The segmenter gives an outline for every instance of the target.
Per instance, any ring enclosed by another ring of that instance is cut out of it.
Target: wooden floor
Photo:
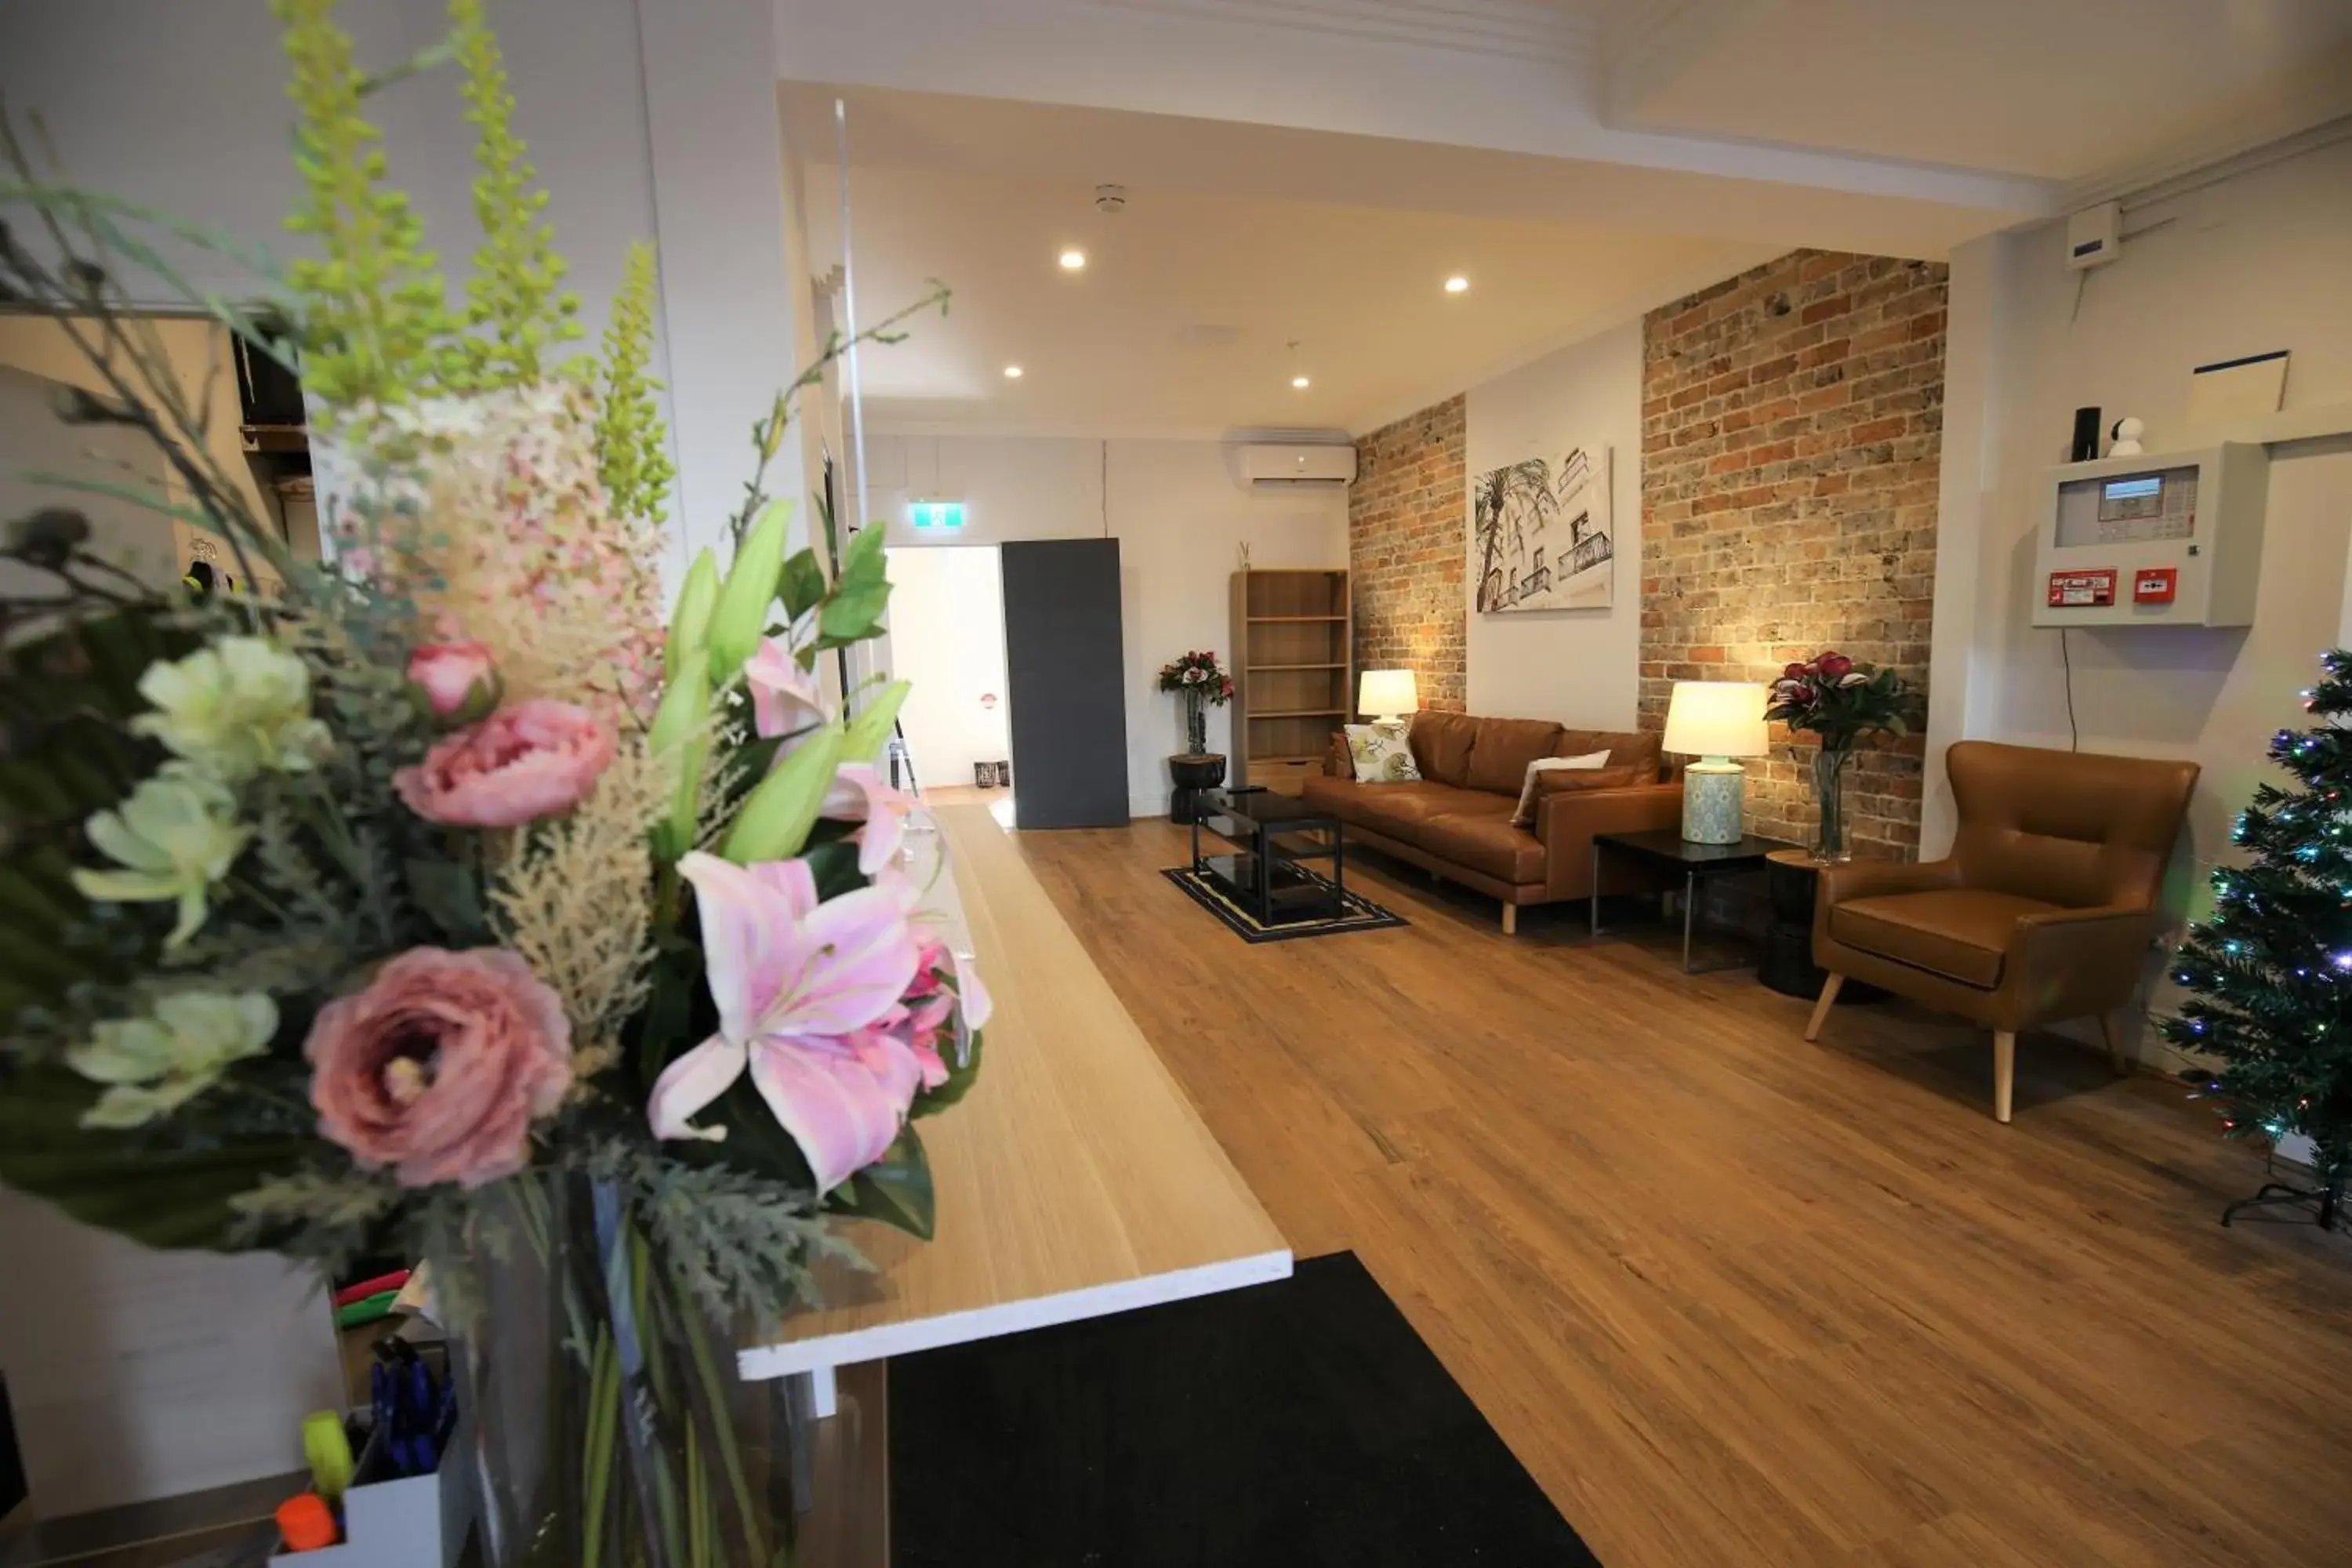
[[[1974,1568],[2352,1564],[2352,1240],[2285,1226],[2218,1227],[2218,1208],[2260,1182],[2260,1155],[2216,1139],[2210,1120],[2162,1079],[2112,1079],[2099,1056],[2049,1037],[2021,1043],[2016,1123],[1989,1119],[1990,1047],[1967,1028],[1884,1005],[1840,1008],[1817,1047],[1800,1040],[1807,1005],[1764,991],[1747,970],[1686,979],[1663,931],[1586,941],[1581,905],[1530,912],[1515,941],[1500,935],[1493,904],[1393,865],[1349,865],[1349,883],[1412,921],[1412,928],[1249,946],[1157,874],[1182,858],[1181,830],[1149,820],[1129,829],[1015,835],[1017,846],[1299,1254],[1353,1248],[1609,1568],[1872,1564]]]

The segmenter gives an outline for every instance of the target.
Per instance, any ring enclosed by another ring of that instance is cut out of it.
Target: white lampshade
[[[1662,744],[1666,752],[1709,757],[1765,756],[1769,749],[1766,714],[1769,689],[1760,683],[1685,681],[1675,684]]]
[[[1419,706],[1415,677],[1410,669],[1363,670],[1360,679],[1358,708],[1360,713],[1381,719],[1393,719],[1417,710]]]

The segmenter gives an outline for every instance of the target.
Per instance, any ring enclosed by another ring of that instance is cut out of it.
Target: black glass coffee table
[[[1692,947],[1701,882],[1719,876],[1762,871],[1771,853],[1799,847],[1786,841],[1749,835],[1732,844],[1702,844],[1685,840],[1677,828],[1637,832],[1596,834],[1592,840],[1592,896],[1590,901],[1590,933],[1600,936],[1600,892],[1604,851],[1643,861],[1669,873],[1680,871],[1683,880],[1683,968],[1687,974],[1710,972],[1692,967]],[[1745,967],[1738,963],[1711,968]]]
[[[1302,921],[1337,919],[1343,913],[1344,845],[1339,819],[1295,797],[1262,789],[1241,788],[1203,792],[1191,830],[1192,871],[1242,907],[1253,912],[1263,928]],[[1328,875],[1312,875],[1305,863],[1328,861]]]

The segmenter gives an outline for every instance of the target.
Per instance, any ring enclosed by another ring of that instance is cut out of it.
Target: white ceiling
[[[877,427],[1200,435],[1255,426],[1370,426],[1768,257],[1801,245],[1936,258],[1973,237],[2053,215],[2352,112],[2352,0],[774,0],[786,145],[805,180],[816,270],[840,260],[832,104],[848,104],[860,300],[869,317],[939,277],[957,289],[953,315],[863,363]],[[1128,211],[1105,219],[1090,205],[1098,182],[1129,187]],[[1078,277],[1053,265],[1069,242],[1094,258]],[[1457,269],[1475,280],[1460,299],[1438,289]]]
[[[1624,126],[1821,149],[2074,182],[2135,163],[2167,147],[2259,118],[2304,88],[2352,84],[2352,2],[2331,0],[1698,0],[1685,10],[1711,13],[1710,24],[1651,58],[1633,46],[1611,60],[1610,121]],[[1617,26],[1632,28],[1646,10],[1637,3],[1610,12]],[[1591,12],[1596,0],[1573,0],[1578,10]]]

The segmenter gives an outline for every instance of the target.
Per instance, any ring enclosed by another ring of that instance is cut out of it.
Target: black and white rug
[[[1339,891],[1339,915],[1285,919],[1272,925],[1260,924],[1254,910],[1232,898],[1216,882],[1187,867],[1164,868],[1162,874],[1244,939],[1254,943],[1406,926],[1410,922],[1387,909],[1344,888]],[[1315,872],[1299,868],[1298,874],[1328,889],[1330,882]]]
[[[1600,1568],[1593,1556],[1352,1252],[1302,1261],[1289,1280],[894,1359],[887,1373],[892,1560],[897,1568]]]

